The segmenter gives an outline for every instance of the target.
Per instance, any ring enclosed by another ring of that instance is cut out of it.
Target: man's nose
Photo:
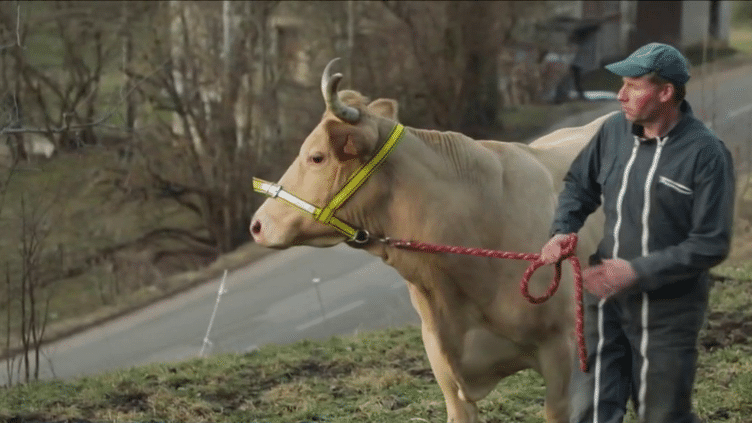
[[[618,101],[623,102],[627,101],[627,97],[625,88],[623,87],[622,86],[617,94],[617,99]]]

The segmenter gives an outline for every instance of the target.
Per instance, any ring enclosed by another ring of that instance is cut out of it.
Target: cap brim
[[[649,73],[651,69],[646,68],[625,60],[625,61],[618,62],[611,64],[605,66],[606,69],[615,74],[620,76],[627,77],[638,77]]]

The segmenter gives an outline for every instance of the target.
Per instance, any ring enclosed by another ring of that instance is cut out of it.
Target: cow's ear
[[[362,130],[356,126],[344,123],[334,121],[330,121],[328,127],[328,131],[331,146],[339,160],[343,161],[367,155],[370,149],[365,136]]]
[[[386,118],[396,121],[398,120],[398,105],[397,100],[380,98],[371,102],[368,106],[369,111],[375,115]]]

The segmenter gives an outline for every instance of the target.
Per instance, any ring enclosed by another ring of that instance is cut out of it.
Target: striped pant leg
[[[580,372],[578,364],[574,364],[570,388],[570,404],[571,410],[570,419],[571,423],[617,423],[622,421],[631,390],[631,349],[628,339],[622,329],[622,319],[618,304],[613,301],[602,301],[586,292],[584,300],[585,312],[585,331],[589,373]]]
[[[698,422],[699,420],[692,410],[692,395],[698,353],[697,341],[707,308],[707,292],[694,292],[680,298],[670,299],[654,299],[643,293],[639,301],[632,302],[627,320],[630,324],[625,329],[634,347],[632,368],[633,372],[633,398],[636,410],[641,422],[650,423],[683,423]]]

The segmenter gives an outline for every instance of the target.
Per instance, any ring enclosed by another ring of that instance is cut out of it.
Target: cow
[[[322,74],[322,91],[327,108],[320,122],[304,140],[298,155],[276,185],[259,180],[257,190],[270,195],[251,218],[250,230],[256,244],[279,249],[300,245],[330,247],[343,242],[379,257],[406,280],[412,304],[420,316],[422,337],[431,368],[444,396],[449,422],[466,423],[479,421],[477,402],[489,394],[502,378],[529,367],[540,373],[546,382],[545,413],[548,422],[568,422],[568,383],[574,359],[574,285],[569,265],[565,263],[560,288],[548,301],[538,305],[530,304],[519,292],[519,282],[529,262],[448,254],[434,254],[395,248],[387,239],[401,239],[437,244],[522,252],[537,252],[549,238],[549,229],[563,179],[571,161],[600,128],[607,115],[581,127],[558,130],[527,145],[523,143],[475,140],[459,133],[405,127],[398,122],[398,103],[388,98],[371,101],[355,90],[336,90],[342,74],[331,75],[332,60]],[[602,215],[592,216],[579,234],[577,254],[581,260],[594,251],[603,227]],[[554,266],[543,266],[530,280],[530,293],[542,294],[551,282]]]

